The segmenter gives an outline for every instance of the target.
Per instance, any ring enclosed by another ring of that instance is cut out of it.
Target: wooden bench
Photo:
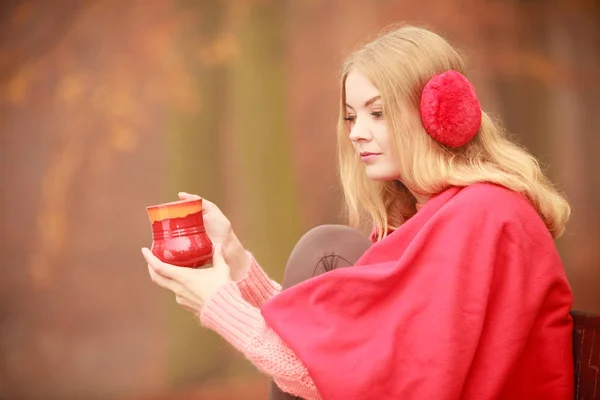
[[[600,399],[600,324],[600,316],[573,311],[572,314],[574,322],[573,345],[575,368],[575,400],[589,400]]]

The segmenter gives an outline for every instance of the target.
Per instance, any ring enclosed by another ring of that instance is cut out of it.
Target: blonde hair
[[[418,108],[423,87],[435,75],[450,70],[465,74],[465,63],[456,50],[443,38],[426,29],[406,25],[389,30],[351,55],[343,65],[341,83],[341,101],[338,125],[338,152],[339,171],[350,224],[356,227],[368,222],[377,229],[379,239],[387,235],[390,229],[395,229],[415,213],[416,200],[412,193],[428,196],[438,193],[451,186],[463,187],[478,182],[495,183],[525,195],[535,208],[554,237],[562,235],[570,213],[570,207],[563,195],[556,190],[542,171],[537,160],[523,148],[509,140],[499,124],[483,112],[481,128],[474,139],[464,146],[454,149],[441,145],[428,135],[421,124]],[[380,91],[385,119],[390,131],[392,143],[398,155],[402,181],[374,181],[368,178],[364,168],[349,139],[345,116],[345,79],[349,72],[355,69],[365,75]]]

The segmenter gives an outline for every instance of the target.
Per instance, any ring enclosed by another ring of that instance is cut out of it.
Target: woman
[[[216,249],[212,269],[190,270],[161,263],[146,249],[142,249],[154,282],[173,291],[181,305],[198,314],[203,325],[219,333],[272,379],[271,398],[342,399],[569,399],[573,398],[572,323],[569,313],[573,297],[552,238],[562,235],[570,212],[569,204],[551,185],[532,156],[508,140],[498,126],[481,109],[473,88],[464,76],[465,64],[457,52],[440,36],[420,28],[404,26],[385,33],[353,54],[344,65],[341,83],[341,106],[338,130],[340,174],[352,226],[366,220],[374,228],[370,240],[348,226],[323,226],[312,230],[299,241],[287,264],[283,287],[270,280],[234,234],[228,221],[215,205],[207,202],[205,224]]]

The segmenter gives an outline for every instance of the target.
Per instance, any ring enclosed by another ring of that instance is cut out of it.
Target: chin
[[[399,175],[397,172],[380,169],[374,167],[366,167],[366,174],[368,178],[374,181],[390,181],[399,179]]]

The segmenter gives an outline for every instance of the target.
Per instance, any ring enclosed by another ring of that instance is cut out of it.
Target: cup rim
[[[180,205],[183,204],[192,204],[196,202],[202,202],[202,198],[197,198],[199,199],[186,199],[173,201],[146,206],[146,210],[154,209],[167,208]]]

